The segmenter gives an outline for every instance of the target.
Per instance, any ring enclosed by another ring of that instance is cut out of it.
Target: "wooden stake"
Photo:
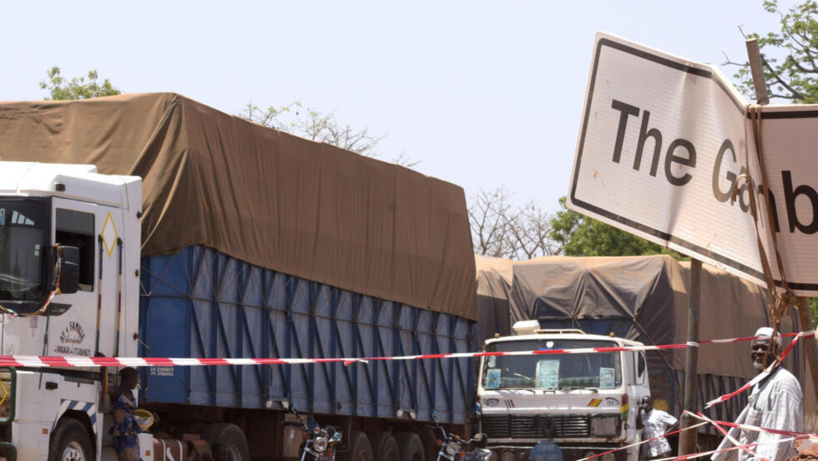
[[[696,259],[691,259],[691,268],[687,336],[688,344],[699,343],[699,329],[701,290],[701,282],[702,262]],[[698,369],[698,347],[689,346],[686,350],[685,379],[684,388],[684,409],[695,413],[697,411],[696,404]],[[689,430],[679,433],[679,455],[687,455],[699,452],[697,448],[698,430]],[[684,429],[695,423],[688,414],[682,414],[679,428]]]

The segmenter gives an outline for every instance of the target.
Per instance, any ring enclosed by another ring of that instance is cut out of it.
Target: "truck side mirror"
[[[61,246],[60,276],[59,279],[60,294],[71,294],[77,292],[79,283],[79,248],[71,246]]]

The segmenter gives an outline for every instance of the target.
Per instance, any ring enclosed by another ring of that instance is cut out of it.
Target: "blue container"
[[[194,245],[172,254],[142,259],[140,310],[141,357],[276,358],[384,357],[474,351],[475,323],[459,317],[386,301],[251,265],[209,248]],[[412,412],[419,421],[431,421],[431,411],[437,411],[442,423],[467,424],[474,399],[473,361],[469,359],[430,359],[405,361],[373,361],[345,366],[340,363],[297,365],[155,367],[142,369],[142,402],[243,408],[279,408],[282,401],[317,413],[369,417],[392,418]]]

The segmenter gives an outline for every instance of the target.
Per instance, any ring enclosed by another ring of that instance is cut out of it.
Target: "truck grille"
[[[488,436],[489,440],[497,438],[535,438],[533,439],[584,437],[590,436],[590,415],[494,415],[488,416],[483,414],[482,421],[482,430]]]

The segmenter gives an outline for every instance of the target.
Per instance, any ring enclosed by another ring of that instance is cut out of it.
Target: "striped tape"
[[[668,345],[607,347],[496,352],[469,352],[383,357],[346,358],[165,358],[143,357],[92,357],[13,355],[0,355],[0,367],[82,367],[86,368],[107,367],[205,366],[233,365],[237,366],[256,365],[285,365],[335,363],[341,363],[345,365],[375,361],[446,359],[504,356],[577,354],[620,352],[625,351],[649,351],[683,349],[690,346],[686,343]],[[708,343],[719,344],[754,340],[760,337],[745,337],[741,338],[708,340],[698,342],[702,344]],[[782,355],[782,359],[792,349],[798,338],[808,333],[792,333],[780,335],[784,337],[794,337],[792,342]],[[749,387],[757,380],[763,379],[763,374],[744,386]]]
[[[786,443],[797,440],[814,439],[818,438],[818,434],[802,433],[778,430],[743,424],[738,424],[730,422],[712,420],[700,413],[695,413],[686,410],[683,412],[700,420],[697,424],[632,444],[582,458],[576,461],[586,461],[604,456],[604,455],[646,444],[653,440],[678,434],[682,432],[696,428],[706,424],[713,424],[718,430],[722,426],[739,428],[743,430],[747,430],[759,432],[769,432],[787,437],[765,443],[754,443],[745,445],[737,444],[731,447],[693,454],[662,458],[654,461],[681,461],[703,457],[708,457],[716,453],[738,450],[750,451],[751,448],[764,445]]]
[[[788,347],[784,350],[779,359],[774,362],[766,369],[737,390],[719,397],[706,403],[705,408],[706,409],[728,400],[733,397],[746,391],[764,379],[777,368],[780,363],[790,352],[798,341],[801,334],[796,334]]]

